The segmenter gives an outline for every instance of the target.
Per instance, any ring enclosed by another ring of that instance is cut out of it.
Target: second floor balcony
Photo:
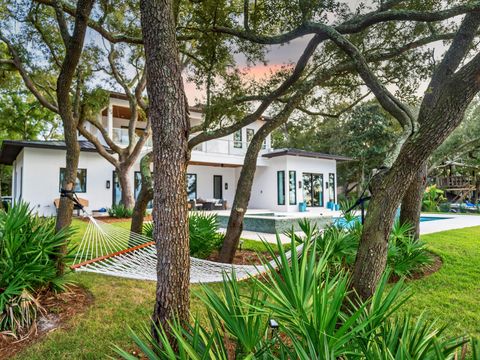
[[[224,139],[216,139],[204,142],[194,147],[192,150],[195,151],[212,154],[230,155],[239,156],[244,156],[246,153],[250,142],[236,141],[237,140]],[[270,150],[268,146],[266,140],[263,144],[261,152],[265,152]]]
[[[114,143],[122,147],[127,147],[129,144],[129,138],[128,129],[126,128],[113,128],[112,131],[112,139]],[[150,149],[152,146],[152,138],[150,137],[147,141],[144,146],[144,149]],[[139,135],[135,134],[135,141],[139,140]]]

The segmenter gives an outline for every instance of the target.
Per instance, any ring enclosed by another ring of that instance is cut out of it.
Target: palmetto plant
[[[37,312],[41,310],[34,298],[35,292],[47,286],[55,290],[63,289],[65,285],[64,279],[57,276],[56,259],[59,254],[58,250],[61,245],[65,244],[71,234],[69,229],[56,233],[54,219],[44,219],[32,214],[27,204],[21,203],[11,208],[8,212],[0,211],[0,331],[8,331],[12,332],[23,331],[29,327],[35,319]]]
[[[342,270],[334,272],[329,262],[333,248],[330,242],[320,253],[311,233],[307,233],[298,256],[288,256],[278,239],[279,254],[269,243],[265,244],[274,262],[263,261],[268,270],[262,277],[250,279],[245,285],[237,281],[234,273],[224,279],[221,288],[203,287],[198,295],[207,311],[206,318],[193,317],[190,324],[170,323],[168,331],[176,341],[176,352],[165,329],[158,329],[160,341],[156,343],[151,336],[147,325],[140,335],[132,334],[134,341],[148,359],[325,359],[452,359],[457,348],[464,343],[461,339],[441,339],[442,331],[422,317],[414,322],[409,316],[395,319],[395,314],[408,297],[402,281],[391,287],[387,286],[388,272],[383,278],[374,296],[368,301],[360,301],[350,290],[350,274]],[[137,358],[116,347],[117,352],[124,360]],[[292,237],[292,249],[296,245]]]
[[[223,235],[218,232],[219,228],[218,219],[216,213],[194,212],[189,215],[189,230],[190,252],[191,256],[199,258],[205,258],[207,257],[222,244]],[[153,237],[153,222],[143,224],[143,234],[149,237]]]

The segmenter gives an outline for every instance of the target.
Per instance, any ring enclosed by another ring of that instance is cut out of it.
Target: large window
[[[309,207],[324,207],[323,192],[323,174],[303,173],[303,190],[304,200]]]
[[[77,169],[77,176],[74,191],[77,193],[84,193],[86,192],[87,180],[87,169]],[[61,190],[63,185],[65,174],[65,168],[61,168],[60,170],[59,183],[59,191]]]
[[[285,205],[285,171],[278,171],[277,174],[277,201],[278,205]]]
[[[234,133],[234,148],[241,148],[243,147],[242,138],[242,130],[240,129]]]
[[[187,174],[186,177],[187,195],[189,200],[192,200],[197,199],[197,174]]]
[[[296,171],[289,171],[289,204],[292,205],[296,205],[297,201],[296,184]]]
[[[329,201],[334,202],[335,202],[336,193],[335,182],[335,175],[334,173],[330,173],[329,176]]]
[[[247,143],[250,143],[252,140],[254,136],[255,132],[255,130],[250,128],[247,128],[246,131],[246,139]]]

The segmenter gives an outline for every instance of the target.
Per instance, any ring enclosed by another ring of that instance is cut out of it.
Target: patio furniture
[[[203,210],[209,211],[216,210],[226,210],[227,206],[227,204],[226,200],[220,199],[207,199],[203,204]]]
[[[188,210],[202,210],[203,208],[203,203],[197,202],[196,198],[188,201]]]

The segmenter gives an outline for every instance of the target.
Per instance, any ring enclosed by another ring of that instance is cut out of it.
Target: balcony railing
[[[245,142],[225,139],[213,139],[215,140],[210,140],[196,146],[191,150],[207,153],[219,154],[232,155],[245,155],[248,148],[249,142]],[[266,150],[268,149],[265,141],[261,150]]]
[[[128,129],[122,128],[113,128],[112,131],[112,139],[114,143],[120,146],[125,147],[129,145],[129,140]],[[144,146],[146,148],[151,148],[152,146],[152,138],[150,137],[146,142]],[[135,135],[135,141],[139,140],[139,136]]]
[[[463,176],[451,176],[447,177],[437,177],[436,180],[436,185],[441,188],[448,189],[455,189],[468,188],[472,186],[472,182],[471,178]]]

